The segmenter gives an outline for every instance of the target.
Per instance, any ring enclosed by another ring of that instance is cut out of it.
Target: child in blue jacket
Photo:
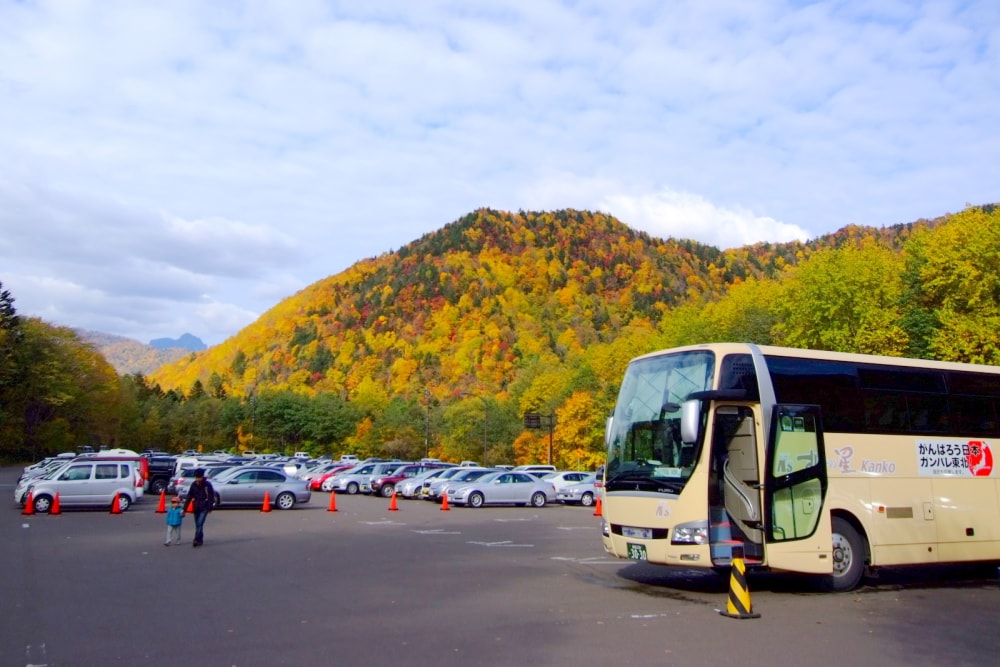
[[[167,510],[166,521],[167,527],[166,540],[163,546],[169,546],[172,541],[175,545],[180,543],[181,535],[181,527],[184,514],[181,506],[179,497],[174,497],[171,501],[171,507]]]

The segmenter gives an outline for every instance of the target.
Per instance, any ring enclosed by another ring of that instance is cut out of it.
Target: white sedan
[[[471,482],[455,484],[447,489],[448,504],[465,505],[472,507],[480,507],[484,505],[497,504],[531,505],[535,507],[544,507],[546,503],[556,500],[556,491],[553,484],[526,473],[503,471],[485,475]]]
[[[590,473],[586,479],[579,483],[565,486],[557,490],[557,496],[558,500],[565,504],[577,504],[589,507],[593,505],[597,497],[597,491],[595,487],[596,473]]]
[[[565,487],[585,481],[589,477],[593,477],[593,473],[589,473],[582,471],[562,471],[539,475],[543,479],[552,483],[558,492]]]

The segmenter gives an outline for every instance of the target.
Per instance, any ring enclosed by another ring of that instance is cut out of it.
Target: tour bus
[[[853,590],[869,570],[882,566],[1000,560],[1000,482],[994,468],[992,445],[1000,441],[1000,367],[726,343],[668,349],[633,359],[626,370],[612,417],[607,421],[602,533],[605,550],[616,557],[667,565],[726,571],[737,557],[748,567],[822,575],[830,590]]]

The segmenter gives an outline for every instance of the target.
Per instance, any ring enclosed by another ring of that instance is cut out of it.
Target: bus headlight
[[[602,518],[601,527],[601,532],[604,537],[610,537],[610,532],[608,523]]]
[[[678,526],[674,526],[671,544],[704,544],[708,542],[709,534],[709,530],[707,522],[701,521],[676,525]]]

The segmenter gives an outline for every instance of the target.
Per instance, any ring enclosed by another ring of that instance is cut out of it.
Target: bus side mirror
[[[701,401],[695,399],[685,401],[681,407],[681,439],[684,444],[693,444],[697,443],[700,437],[701,411]]]

